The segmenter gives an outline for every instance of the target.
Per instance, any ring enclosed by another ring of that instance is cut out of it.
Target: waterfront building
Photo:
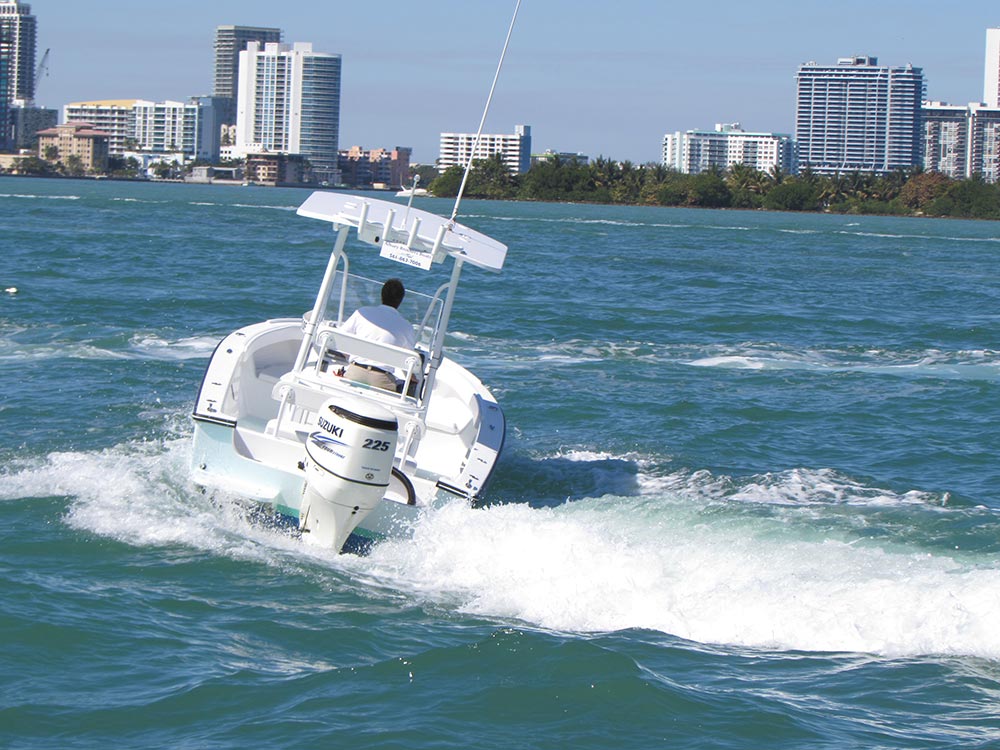
[[[226,100],[213,96],[199,96],[190,98],[191,103],[197,107],[197,119],[194,157],[215,164],[220,158],[222,122]]]
[[[339,166],[342,184],[355,187],[364,187],[379,185],[398,188],[406,186],[409,181],[409,170],[412,148],[396,146],[391,150],[381,148],[366,150],[354,145],[351,149],[339,151]]]
[[[788,175],[796,171],[792,139],[789,135],[765,132],[750,132],[743,130],[739,123],[716,124],[714,131],[696,130],[664,134],[662,164],[667,167],[686,174],[696,174],[713,169],[725,171],[737,164],[742,164],[762,172],[771,173],[776,169]]]
[[[923,113],[924,143],[924,168],[928,171],[936,171],[952,178],[964,178],[968,175],[969,165],[969,108],[965,106],[954,106],[939,102],[926,102],[922,105]]]
[[[221,122],[230,125],[234,124],[236,119],[236,101],[238,86],[239,54],[246,49],[248,42],[256,42],[262,45],[269,43],[280,43],[282,39],[282,30],[277,28],[227,25],[217,27],[214,46],[215,62],[213,95],[221,100],[219,104]]]
[[[937,171],[956,179],[978,176],[987,182],[994,183],[1000,181],[1000,107],[990,107],[978,102],[962,106],[950,105],[939,102],[925,102],[923,106],[924,134],[924,168],[929,171]]]
[[[0,58],[6,62],[6,85],[0,92],[0,97],[9,104],[14,103],[18,106],[23,106],[33,101],[35,93],[35,67],[37,24],[35,16],[31,14],[31,6],[18,0],[0,0]]]
[[[245,179],[249,182],[263,185],[294,184],[312,181],[309,171],[310,166],[306,159],[300,155],[294,154],[273,153],[249,154],[245,162]]]
[[[983,102],[989,107],[994,108],[1000,107],[1000,28],[988,28],[986,34],[986,46]]]
[[[12,148],[17,149],[34,149],[37,144],[37,132],[53,127],[58,123],[58,110],[36,107],[13,107],[10,111],[10,121],[12,128]]]
[[[439,172],[443,173],[451,166],[465,167],[471,157],[475,159],[487,159],[496,154],[500,154],[506,166],[512,174],[520,174],[529,171],[531,163],[531,140],[530,125],[516,125],[514,134],[483,134],[476,146],[476,133],[441,133],[438,166]]]
[[[10,114],[10,102],[5,93],[0,96],[0,151],[7,150],[10,144],[10,128],[4,124],[9,122]],[[8,72],[8,60],[0,54],[0,92],[6,92],[7,90],[9,77]]]
[[[121,100],[99,100],[70,103],[63,106],[63,121],[67,123],[72,122],[87,122],[93,124],[94,128],[109,134],[109,154],[117,156],[123,154],[131,145],[131,141],[134,137],[135,121],[134,107],[136,99],[125,99]]]
[[[157,102],[130,99],[81,102],[64,105],[63,118],[65,122],[90,122],[97,129],[109,134],[109,153],[114,156],[121,156],[134,151],[141,151],[154,154],[183,154],[184,158],[198,158],[213,160],[218,157],[218,135],[216,101],[213,97],[197,97],[186,103],[173,101]]]
[[[1000,182],[1000,107],[991,107],[973,103],[970,107],[970,135],[969,177],[979,175],[987,182],[994,183]]]
[[[314,52],[311,43],[298,42],[293,45],[270,43],[264,45],[251,41],[240,55],[237,106],[235,155],[270,153],[299,154],[310,160],[313,176],[320,182],[339,183],[338,154],[341,66],[341,55]]]
[[[31,104],[34,96],[35,84],[35,61],[37,25],[29,4],[13,0],[0,0],[0,150],[6,150],[15,144],[13,115],[14,110]]]
[[[587,166],[589,163],[589,156],[583,153],[563,152],[557,152],[551,149],[546,149],[543,153],[531,155],[531,166],[541,162],[551,161],[556,159],[562,164],[575,164],[579,166]]]
[[[133,104],[134,128],[132,139],[136,149],[153,153],[176,153],[195,155],[198,130],[198,105],[172,101],[157,102],[138,100]]]
[[[908,65],[900,67],[879,66],[876,57],[856,56],[839,59],[836,65],[822,65],[812,62],[801,65],[797,72],[796,137],[799,164],[819,174],[834,174],[855,171],[875,173],[885,173],[922,163],[923,132],[921,125],[921,105],[925,87],[922,69]]]
[[[39,158],[54,163],[69,165],[74,157],[79,160],[79,165],[88,173],[103,173],[107,171],[110,134],[94,128],[91,123],[69,122],[38,132],[39,147]]]

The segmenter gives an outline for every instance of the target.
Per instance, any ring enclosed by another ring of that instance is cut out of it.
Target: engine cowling
[[[399,423],[390,411],[378,404],[350,397],[338,397],[325,402],[319,410],[316,429],[306,440],[305,482],[299,520],[303,539],[309,543],[339,551],[350,534],[381,500],[390,483]]]

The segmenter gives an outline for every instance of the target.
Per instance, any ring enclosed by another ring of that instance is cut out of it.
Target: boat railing
[[[410,399],[419,404],[423,373],[423,355],[418,351],[371,340],[358,335],[342,331],[328,323],[323,323],[318,333],[319,356],[313,367],[316,374],[327,373],[336,376],[331,370],[347,365],[356,358],[391,373],[403,373],[398,398],[402,401]]]
[[[351,392],[364,398],[379,402],[408,421],[421,425],[426,407],[423,393],[425,374],[425,356],[423,352],[374,341],[339,330],[327,321],[320,326],[316,336],[317,352],[300,369],[287,373],[277,382],[272,394],[279,402],[277,417],[268,425],[268,432],[277,436],[288,421],[298,425],[293,430],[308,426],[324,401],[336,393]],[[355,358],[391,373],[403,373],[396,391],[350,380],[344,376],[347,367]]]

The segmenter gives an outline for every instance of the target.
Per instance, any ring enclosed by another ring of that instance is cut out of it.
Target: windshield
[[[338,269],[332,285],[323,320],[338,324],[343,322],[359,307],[381,304],[381,290],[383,282],[352,274],[346,274],[346,287],[344,283],[344,273],[342,269]],[[430,348],[434,332],[439,322],[442,306],[442,300],[407,288],[403,301],[399,307],[399,311],[414,327],[419,345],[426,349]],[[341,294],[343,290],[343,299],[341,304]]]

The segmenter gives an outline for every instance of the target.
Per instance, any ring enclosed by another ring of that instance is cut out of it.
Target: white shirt
[[[372,341],[389,344],[412,350],[416,345],[416,335],[411,324],[394,307],[383,305],[362,307],[357,310],[340,326],[340,330],[360,336]]]

